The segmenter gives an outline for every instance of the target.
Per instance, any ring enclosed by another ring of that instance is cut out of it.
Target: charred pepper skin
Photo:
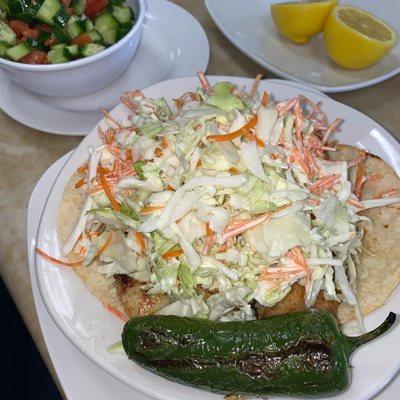
[[[310,310],[310,311],[281,315],[262,320],[242,322],[214,322],[208,320],[170,316],[150,316],[132,319],[126,323],[122,335],[122,341],[125,351],[130,358],[145,368],[170,380],[226,394],[232,393],[262,396],[275,395],[288,395],[302,397],[317,397],[337,395],[347,389],[350,381],[349,357],[357,347],[377,337],[387,331],[394,322],[396,314],[390,313],[385,322],[373,331],[355,338],[343,336],[333,315],[322,311]]]

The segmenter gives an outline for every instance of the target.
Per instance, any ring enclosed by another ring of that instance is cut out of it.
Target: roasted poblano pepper
[[[126,323],[122,336],[123,347],[130,358],[145,368],[174,381],[204,388],[217,392],[266,396],[270,394],[313,397],[336,395],[348,387],[350,380],[349,358],[356,348],[386,332],[394,322],[396,315],[392,312],[383,323],[373,331],[357,337],[347,337],[342,334],[333,315],[322,311],[308,311],[271,317],[267,319],[243,322],[214,322],[208,320],[170,316],[150,316],[132,319]]]

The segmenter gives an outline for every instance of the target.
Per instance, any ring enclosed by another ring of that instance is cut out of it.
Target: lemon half
[[[272,4],[271,11],[272,18],[279,32],[284,36],[297,43],[304,43],[309,40],[311,36],[321,33],[324,29],[324,25],[331,11],[335,6],[339,0],[310,0],[306,1]]]
[[[324,39],[325,45],[330,56],[334,62],[343,67],[351,69],[361,69],[369,67],[385,57],[396,44],[398,39],[396,33],[388,24],[365,11],[355,7],[342,5],[335,7],[327,20],[324,30]]]

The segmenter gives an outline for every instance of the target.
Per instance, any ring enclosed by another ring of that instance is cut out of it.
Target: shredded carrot
[[[317,199],[311,198],[307,198],[306,200],[307,204],[314,206],[318,206],[320,203],[321,202]]]
[[[104,175],[100,173],[99,178],[100,182],[102,187],[106,194],[111,204],[113,209],[116,211],[120,211],[120,206],[115,197]]]
[[[333,123],[329,126],[325,133],[323,138],[322,141],[323,144],[326,144],[329,136],[336,131],[337,127],[339,126],[342,121],[342,119],[340,118],[336,118]]]
[[[77,189],[81,187],[85,184],[85,178],[81,178],[75,185],[75,187],[74,185],[75,189]]]
[[[296,137],[299,142],[299,143],[303,143],[302,130],[301,132],[302,124],[303,120],[304,122],[304,117],[300,105],[300,101],[296,101],[294,105],[294,111],[295,125]]]
[[[110,145],[114,144],[115,138],[114,132],[112,128],[109,128],[106,133],[104,137],[104,140],[105,144]]]
[[[146,254],[147,249],[146,242],[144,236],[141,232],[137,231],[135,233],[135,237],[141,249],[141,253],[142,255]]]
[[[382,192],[373,198],[380,199],[395,196],[398,194],[397,190],[393,188]]]
[[[168,260],[179,256],[183,254],[183,250],[181,249],[177,249],[175,250],[171,250],[163,254],[162,257],[163,259]]]
[[[237,130],[233,132],[227,134],[219,135],[211,135],[207,137],[207,140],[212,141],[229,141],[234,139],[242,135],[247,131],[255,127],[257,123],[257,115],[254,115],[244,126]]]
[[[161,157],[163,155],[163,151],[159,148],[157,147],[155,150],[155,154],[157,157]]]
[[[215,241],[215,236],[213,235],[209,236],[207,236],[205,241],[204,246],[202,250],[202,255],[207,255],[213,245]]]
[[[128,148],[125,153],[126,159],[127,162],[131,162],[133,158],[132,155],[132,149]]]
[[[195,101],[198,99],[198,95],[195,93],[191,92],[187,92],[178,98],[172,100],[174,101],[177,111],[178,111],[187,103],[191,101]]]
[[[126,314],[118,310],[114,307],[105,303],[103,303],[103,306],[110,312],[122,320],[122,321],[127,322],[129,319]]]
[[[331,187],[340,181],[340,175],[336,174],[332,174],[330,175],[326,175],[322,177],[315,182],[310,185],[310,191],[314,193],[318,193]]]
[[[357,197],[361,198],[362,191],[362,187],[365,182],[365,170],[366,172],[365,165],[365,160],[362,160],[359,164],[357,169],[357,173],[356,175],[354,192]]]
[[[97,173],[100,174],[108,174],[110,171],[102,166],[98,166],[97,169]]]
[[[88,166],[85,162],[85,164],[80,166],[80,167],[77,168],[77,172],[80,174],[82,174],[86,173],[88,169]]]
[[[206,94],[210,95],[212,91],[211,87],[204,74],[202,71],[198,71],[197,74],[202,88],[206,93]]]
[[[362,203],[361,202],[351,198],[347,199],[346,203],[348,203],[348,204],[360,209],[360,210],[364,209],[364,207]]]
[[[265,143],[258,137],[254,134],[247,130],[244,130],[243,134],[248,140],[252,141],[256,141],[256,143],[258,147],[263,148],[265,147]]]
[[[104,253],[104,252],[110,244],[112,240],[114,235],[114,231],[110,231],[110,233],[108,237],[102,247],[98,250],[97,255],[98,256],[99,256]]]
[[[362,149],[364,150],[360,150],[359,154],[355,160],[348,162],[348,166],[350,167],[355,166],[359,164],[360,164],[360,162],[364,160],[366,156],[366,150]]]
[[[69,267],[76,267],[82,265],[82,262],[67,262],[56,258],[49,255],[42,250],[36,247],[35,252],[48,261],[49,261],[57,265],[59,265]]]
[[[161,139],[162,145],[162,146],[164,149],[169,147],[169,144],[168,139],[164,136],[163,135]]]
[[[140,211],[141,214],[146,215],[151,214],[160,210],[164,208],[164,206],[162,205],[156,205],[154,206],[149,206],[143,207]]]
[[[242,135],[244,133],[240,130],[227,134],[221,135],[211,135],[207,137],[207,140],[212,141],[229,141],[234,139]]]
[[[268,104],[270,99],[269,93],[266,91],[264,91],[261,102],[261,103],[265,108]]]
[[[225,242],[217,251],[217,253],[222,253],[227,251],[227,242]]]
[[[168,185],[167,185],[166,189],[170,191],[174,191],[175,190],[172,186]]]
[[[112,117],[108,111],[104,109],[101,109],[102,112],[105,116],[107,120],[112,122],[113,123],[119,127],[117,128],[122,128],[122,125]]]
[[[121,96],[120,99],[121,103],[123,104],[129,109],[133,112],[137,113],[137,107],[133,104],[132,104],[130,99],[127,97]]]
[[[232,175],[236,175],[240,173],[240,171],[235,167],[231,167],[229,170],[229,171]]]
[[[97,237],[101,235],[102,232],[100,231],[91,231],[93,232],[89,232],[88,236],[91,238],[93,237]]]
[[[375,174],[371,174],[366,177],[366,182],[371,182],[379,180],[383,178],[383,175],[378,173],[373,173]]]
[[[270,218],[272,214],[270,213],[266,213],[254,219],[237,226],[231,229],[225,229],[225,230],[222,235],[223,240],[225,241],[230,238],[238,235],[249,229],[254,227],[270,219]]]
[[[249,93],[249,98],[252,98],[256,92],[260,83],[261,80],[263,76],[262,74],[258,74],[255,79],[252,85],[251,89]]]
[[[208,237],[214,234],[213,233],[213,232],[211,228],[210,229],[210,225],[208,221],[206,224],[206,236]]]

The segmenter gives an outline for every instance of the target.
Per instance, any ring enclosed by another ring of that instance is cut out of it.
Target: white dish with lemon
[[[349,12],[345,9],[337,13],[338,7],[329,16],[329,2],[332,9],[335,4],[335,0],[314,3],[314,14],[309,21],[303,16],[303,24],[309,29],[305,36],[295,31],[297,23],[288,23],[283,21],[291,30],[279,33],[271,15],[270,6],[282,0],[204,0],[213,19],[224,34],[232,43],[256,62],[279,76],[311,85],[324,92],[337,92],[353,90],[373,85],[400,73],[400,47],[390,27],[399,30],[400,1],[386,0],[349,0],[340,2],[340,10],[344,4],[361,8],[387,23],[387,29],[380,27],[376,33],[376,26],[372,20],[372,28],[363,35],[355,33],[360,15]],[[321,15],[328,19],[322,22],[323,27],[329,30],[324,43],[323,33],[313,36],[307,41],[307,36],[321,30],[321,23],[315,23],[316,15],[321,20]],[[285,10],[284,17],[298,21],[296,13],[288,14]],[[367,66],[383,56],[383,58],[371,66]],[[367,35],[377,36],[377,39],[369,39]],[[295,44],[292,40],[298,41],[307,44]],[[339,41],[342,45],[339,49],[335,46]],[[349,45],[347,49],[343,50],[343,43]],[[345,67],[337,65],[332,59]],[[356,41],[363,36],[361,42]],[[348,28],[355,25],[356,29]],[[284,36],[290,36],[291,40]],[[349,58],[349,54],[355,56]]]

